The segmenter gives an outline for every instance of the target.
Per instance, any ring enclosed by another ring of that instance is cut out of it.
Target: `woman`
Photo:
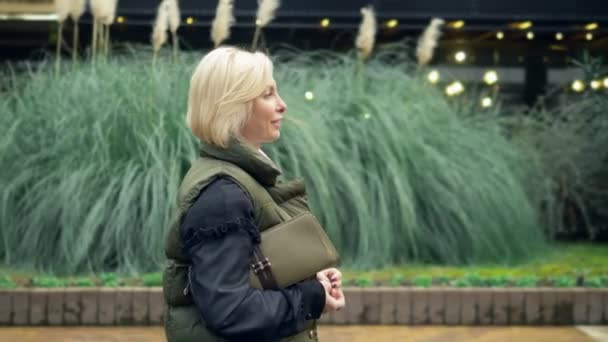
[[[287,220],[308,209],[302,181],[278,182],[279,170],[261,150],[261,144],[277,141],[287,107],[279,95],[272,73],[273,68],[270,59],[260,52],[252,53],[232,47],[220,47],[206,55],[195,70],[190,83],[187,124],[201,143],[200,157],[195,160],[180,186],[178,196],[178,218],[171,228],[167,239],[166,254],[169,261],[163,280],[165,300],[168,306],[165,318],[165,330],[169,341],[304,341],[317,340],[315,320],[323,313],[341,309],[346,304],[341,287],[341,273],[336,269],[327,269],[318,273],[315,279],[306,280],[280,290],[265,290],[253,287],[256,279],[250,275],[254,246],[260,242],[260,232]]]

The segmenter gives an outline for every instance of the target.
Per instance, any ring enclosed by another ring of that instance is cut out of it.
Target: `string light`
[[[365,118],[363,119],[369,119],[371,118],[371,114],[367,113],[364,113],[363,117]]]
[[[606,78],[604,78],[603,81],[603,86],[606,88],[608,88],[608,77]]]
[[[391,19],[387,21],[385,25],[389,28],[393,28],[397,27],[399,23],[397,19]]]
[[[589,41],[593,40],[593,34],[589,32],[590,33],[586,33],[585,38],[585,39]]]
[[[532,31],[528,31],[526,35],[527,39],[529,40],[533,40],[534,38],[534,33]]]
[[[592,80],[590,83],[591,88],[595,90],[599,89],[602,85],[602,84],[603,83],[598,80]]]
[[[439,81],[440,77],[440,75],[438,71],[436,70],[431,70],[427,76],[428,81],[433,84],[435,84]]]
[[[463,51],[457,51],[454,56],[456,61],[460,63],[464,62],[466,59],[466,53]]]
[[[498,31],[496,34],[496,38],[499,40],[502,40],[504,37],[504,33],[502,31]]]
[[[525,22],[520,22],[515,24],[515,28],[516,27],[521,30],[526,30],[532,27],[533,25],[534,24],[530,21],[523,21]]]
[[[465,25],[465,21],[461,20],[457,20],[450,23],[447,25],[455,29],[460,29],[464,27]]]
[[[583,81],[579,80],[574,80],[571,86],[571,88],[576,92],[580,92],[584,91],[585,87],[585,85]]]
[[[596,30],[599,26],[597,22],[593,22],[591,23],[587,23],[589,24],[585,25],[585,29],[589,31]]]
[[[482,97],[481,103],[482,107],[486,108],[491,107],[493,103],[492,98],[488,97],[484,97],[483,99]]]
[[[305,91],[305,98],[310,101],[314,99],[314,95],[311,91],[307,91],[306,93]]]
[[[192,25],[194,22],[194,18],[192,17],[187,17],[186,22],[188,25]]]
[[[446,94],[449,96],[459,95],[460,94],[464,91],[464,87],[462,83],[458,81],[455,81],[447,86],[445,89]]]
[[[558,31],[555,35],[555,39],[559,41],[563,40],[564,36],[563,37],[563,33],[559,32]]]
[[[496,71],[492,70],[489,70],[484,74],[483,79],[486,84],[491,85],[495,84],[498,80],[498,76]]]
[[[119,16],[116,18],[116,22],[120,24],[124,23],[125,22],[125,18],[123,16]]]
[[[321,27],[327,28],[330,24],[330,19],[326,18],[322,19],[320,23]]]

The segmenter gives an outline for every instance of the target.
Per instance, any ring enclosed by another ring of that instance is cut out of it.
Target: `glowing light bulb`
[[[491,98],[489,97],[484,97],[483,99],[482,97],[481,103],[482,107],[487,108],[492,106],[493,102]]]
[[[455,81],[447,86],[445,90],[446,94],[449,96],[453,96],[461,94],[464,90],[464,87],[462,83],[458,81]]]
[[[454,56],[456,61],[460,63],[464,62],[466,59],[466,53],[463,51],[457,51]]]
[[[580,92],[584,91],[585,87],[585,85],[583,81],[579,80],[574,80],[571,86],[571,88],[576,92]]]
[[[530,32],[527,32],[526,36],[528,40],[533,40],[535,36],[533,32],[532,31],[528,31]]]
[[[390,28],[394,28],[398,26],[399,23],[397,19],[391,19],[386,22],[386,27]]]
[[[484,74],[483,79],[486,84],[491,85],[495,84],[498,80],[498,76],[496,71],[492,70],[489,70]]]
[[[428,81],[433,84],[436,84],[440,79],[440,75],[438,71],[436,70],[431,70],[427,76]]]

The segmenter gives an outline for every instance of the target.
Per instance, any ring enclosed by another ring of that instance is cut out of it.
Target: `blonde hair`
[[[251,115],[253,100],[262,94],[272,80],[272,63],[266,55],[260,52],[251,53],[235,47],[220,47],[213,50],[203,57],[193,73],[190,84],[186,122],[192,133],[202,141],[225,148],[232,138],[241,139],[240,131]]]

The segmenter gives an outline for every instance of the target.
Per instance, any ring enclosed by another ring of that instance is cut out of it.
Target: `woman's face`
[[[253,100],[252,112],[248,121],[242,129],[241,134],[246,141],[259,148],[262,144],[276,141],[280,136],[280,130],[284,113],[288,107],[281,98],[276,87],[276,83],[273,79],[271,84],[267,85],[263,93]]]

